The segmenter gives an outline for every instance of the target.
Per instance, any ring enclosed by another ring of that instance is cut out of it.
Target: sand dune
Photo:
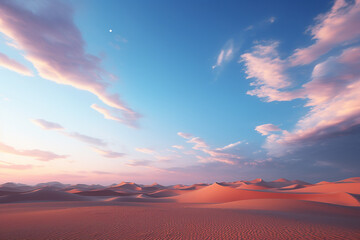
[[[0,198],[0,203],[26,202],[43,201],[41,202],[50,201],[83,201],[90,200],[88,198],[65,192],[43,189],[39,189],[30,192],[14,194],[1,197]]]
[[[121,183],[110,187],[107,189],[114,190],[118,190],[137,192],[142,190],[142,188],[138,185],[134,183],[130,182],[123,182]]]
[[[360,183],[360,177],[352,177],[354,178],[350,178],[338,181],[336,182],[340,182],[341,184],[341,182],[348,183]]]
[[[345,192],[333,193],[300,193],[280,192],[261,191],[238,189],[232,188],[227,186],[223,186],[216,183],[205,188],[174,197],[176,199],[180,202],[187,203],[222,203],[235,201],[239,200],[258,199],[281,199],[300,200],[304,200],[328,203],[337,204],[347,206],[360,206],[359,202],[357,198]]]
[[[127,196],[134,195],[134,193],[123,192],[108,190],[110,189],[106,189],[102,190],[96,190],[88,191],[76,192],[75,194],[83,196]]]
[[[206,205],[202,207],[211,208],[227,208],[232,209],[255,210],[264,210],[268,211],[291,212],[303,213],[307,212],[312,213],[320,213],[333,214],[350,215],[360,217],[360,208],[353,208],[324,203],[307,201],[301,200],[279,199],[251,199],[249,200],[243,200],[225,203]]]
[[[280,190],[289,190],[298,189],[306,187],[306,186],[299,184],[294,184],[292,185],[291,185],[280,188]]]
[[[309,192],[324,193],[343,192],[351,193],[356,194],[360,194],[360,183],[355,183],[351,182],[349,183],[332,183],[316,185],[311,186],[301,189],[292,190],[292,192]]]
[[[109,198],[104,201],[109,202],[128,202],[132,203],[133,202],[152,203],[161,203],[172,202],[176,201],[172,199],[160,198],[154,198],[141,194],[140,194],[136,196],[123,197],[119,197]]]
[[[151,193],[148,193],[147,195],[155,198],[159,198],[170,197],[179,195],[183,192],[185,191],[180,190],[164,189],[163,190],[159,190]]]

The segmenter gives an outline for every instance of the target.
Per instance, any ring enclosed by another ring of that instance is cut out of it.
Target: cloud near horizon
[[[126,116],[126,119],[135,122],[139,119],[139,115],[120,99],[119,95],[109,93],[108,89],[109,85],[105,78],[112,76],[101,67],[101,59],[85,52],[85,43],[79,30],[73,21],[73,12],[71,8],[59,1],[50,1],[35,11],[28,9],[22,5],[18,5],[15,1],[0,1],[0,31],[15,43],[18,49],[24,51],[24,56],[36,69],[41,77],[59,84],[68,85],[78,89],[90,92],[99,98],[102,102],[110,107],[117,109]]]
[[[3,161],[0,161],[0,169],[4,169],[4,168],[8,169],[17,170],[23,170],[32,169],[34,166],[30,164],[22,165],[24,164],[15,164]]]
[[[20,150],[16,149],[13,147],[0,142],[0,152],[10,154],[21,156],[30,157],[40,161],[51,161],[51,160],[67,158],[69,156],[65,155],[59,155],[52,152],[35,149],[31,150]]]

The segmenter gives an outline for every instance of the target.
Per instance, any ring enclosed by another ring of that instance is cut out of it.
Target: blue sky
[[[33,182],[56,180],[64,182],[93,182],[107,184],[124,180],[146,183],[157,181],[163,184],[222,181],[257,178],[274,179],[282,177],[299,178],[310,181],[331,180],[359,175],[358,151],[359,135],[359,58],[359,1],[253,1],[249,2],[221,1],[184,1],[180,2],[158,1],[30,1],[23,5],[20,1],[5,1],[1,3],[0,82],[0,171],[4,181]]]

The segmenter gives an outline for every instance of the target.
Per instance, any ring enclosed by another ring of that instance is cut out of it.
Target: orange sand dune
[[[236,189],[240,189],[255,190],[260,190],[269,189],[269,187],[259,185],[253,184],[243,184],[237,187],[236,188]]]
[[[356,194],[360,194],[360,183],[354,183],[350,182],[352,183],[332,183],[317,185],[315,185],[300,189],[292,190],[292,192],[311,192],[324,193],[343,192],[351,193]]]
[[[344,193],[329,193],[314,194],[281,192],[260,191],[250,190],[236,189],[229,187],[220,185],[216,183],[212,185],[199,190],[188,193],[179,196],[173,197],[180,202],[187,203],[222,203],[240,200],[257,199],[292,199],[313,201],[330,203],[342,205],[347,206],[360,206],[359,202],[355,197],[350,194]]]
[[[264,210],[268,211],[291,212],[303,213],[307,212],[312,213],[325,213],[330,215],[335,214],[348,215],[360,217],[360,208],[348,207],[341,206],[330,204],[300,200],[280,199],[252,199],[248,200],[243,200],[225,203],[215,204],[210,204],[204,205],[201,207],[212,208],[227,208],[232,209],[255,210]]]
[[[198,183],[200,184],[195,184],[188,186],[178,184],[180,185],[178,185],[172,186],[173,189],[186,190],[194,190],[202,188],[206,186],[208,186],[208,184],[202,183]]]
[[[109,187],[108,189],[112,190],[116,190],[131,191],[140,191],[143,189],[140,186],[134,183],[128,182],[123,182],[119,184],[114,186]]]
[[[289,190],[298,189],[306,187],[306,186],[299,184],[294,184],[292,185],[291,185],[280,188],[280,190]]]
[[[143,194],[140,194],[136,196],[126,197],[117,197],[109,198],[104,201],[109,202],[127,202],[131,203],[136,202],[157,203],[174,202],[174,200],[173,199],[159,198],[153,198]]]
[[[162,189],[164,190],[160,190],[150,193],[147,194],[147,195],[152,197],[159,198],[169,197],[176,196],[184,192],[184,190],[178,190],[166,189]]]
[[[360,183],[360,177],[352,177],[354,178],[350,178],[338,181],[336,182],[341,182],[356,183]]]

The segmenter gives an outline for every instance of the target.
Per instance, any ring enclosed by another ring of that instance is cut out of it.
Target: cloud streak
[[[51,160],[67,158],[69,156],[65,155],[59,155],[52,152],[35,149],[31,150],[20,150],[16,149],[13,147],[0,142],[0,152],[21,156],[34,158],[35,159],[41,161],[51,161]]]
[[[104,150],[103,149],[93,148],[94,151],[98,153],[104,157],[109,158],[120,158],[125,156],[127,154],[123,153],[116,152]]]
[[[0,169],[5,169],[20,170],[24,170],[31,169],[35,166],[28,164],[24,165],[20,164],[15,164],[3,161],[0,161]]]
[[[68,132],[64,127],[57,123],[46,121],[48,120],[40,119],[33,119],[35,120],[31,120],[34,124],[40,127],[45,130],[56,130],[60,133],[64,135],[75,139],[89,144],[100,146],[105,146],[107,145],[103,140],[75,132]]]
[[[272,132],[277,131],[281,131],[281,129],[275,125],[271,124],[262,124],[264,125],[260,125],[255,128],[255,130],[259,132],[260,134],[266,136],[264,135],[268,135]]]
[[[234,50],[233,41],[231,40],[229,40],[221,50],[217,58],[216,64],[212,66],[212,69],[214,69],[224,65],[226,63],[232,60],[234,54]]]
[[[215,162],[219,162],[232,165],[235,165],[238,161],[243,159],[243,157],[239,155],[230,153],[226,151],[240,144],[242,142],[238,142],[231,144],[230,144],[222,148],[213,149],[209,147],[209,146],[204,140],[199,137],[195,137],[190,134],[186,134],[179,132],[178,135],[185,139],[187,139],[187,143],[191,143],[194,144],[193,149],[196,150],[200,151],[206,154],[206,156],[196,155],[196,158],[202,163]]]
[[[26,76],[33,76],[32,71],[28,68],[22,64],[10,58],[4,54],[2,53],[0,53],[0,66],[10,70]]]

